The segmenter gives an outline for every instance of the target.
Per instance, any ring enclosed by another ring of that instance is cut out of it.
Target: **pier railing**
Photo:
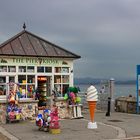
[[[103,94],[99,93],[101,94],[98,94],[98,100],[96,108],[99,110],[101,110],[106,111],[107,109],[108,100],[109,94],[107,93]],[[88,104],[86,100],[86,96],[84,92],[80,92],[79,91],[78,96],[81,97],[81,103],[83,104],[83,108],[85,109],[88,108]]]

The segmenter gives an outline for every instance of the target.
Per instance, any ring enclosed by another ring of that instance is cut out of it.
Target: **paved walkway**
[[[25,121],[18,123],[14,123],[3,125],[1,125],[0,130],[0,132],[7,136],[9,138],[13,140],[26,140],[24,139],[33,140],[140,140],[140,115],[123,113],[117,113],[119,112],[112,113],[110,117],[106,117],[105,115],[106,113],[104,112],[96,111],[95,116],[95,120],[97,123],[98,128],[96,129],[91,130],[87,129],[88,119],[89,121],[89,115],[88,110],[84,110],[83,115],[84,115],[84,119],[62,120],[60,121],[61,127],[61,133],[59,134],[54,135],[47,132],[41,131],[40,132],[34,122],[30,121]]]
[[[0,134],[0,140],[10,140],[10,139],[1,133]]]

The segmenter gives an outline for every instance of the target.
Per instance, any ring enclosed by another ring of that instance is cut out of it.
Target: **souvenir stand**
[[[41,112],[42,115],[45,109],[46,112],[46,106],[50,105],[51,95],[53,90],[56,90],[59,94],[56,100],[56,105],[58,108],[58,114],[59,118],[71,118],[71,115],[69,115],[70,109],[75,114],[73,118],[81,116],[81,115],[76,116],[79,111],[75,113],[79,109],[79,104],[76,103],[69,106],[67,105],[69,98],[65,100],[64,95],[69,87],[73,86],[74,82],[74,73],[73,69],[75,60],[80,58],[81,56],[78,55],[44,39],[24,29],[24,30],[19,33],[0,45],[0,122],[5,122],[2,120],[9,121],[20,120],[24,120],[28,119],[32,120],[36,118],[36,114],[41,114],[34,111]],[[19,89],[16,92],[16,86]],[[20,108],[22,108],[22,112],[21,112]],[[12,81],[14,83],[9,83]]]
[[[48,105],[52,106],[53,103],[54,105],[54,102],[58,109],[58,114],[59,118],[64,119],[70,119],[83,118],[82,111],[82,107],[83,107],[81,103],[81,99],[78,92],[79,92],[79,89],[78,88],[73,86],[74,87],[68,87],[68,88],[65,92],[65,94],[63,94],[63,97],[59,97],[57,93],[58,92],[53,90],[53,92],[51,98],[49,96],[46,101]]]
[[[20,121],[21,119],[21,110],[18,105],[18,94],[17,96],[18,85],[16,83],[11,82],[7,84],[9,85],[8,86],[9,90],[8,88],[9,91],[7,97],[7,112],[6,117],[7,123],[10,122],[16,121]]]
[[[65,93],[64,98],[64,100],[66,100],[69,110],[69,116],[72,118],[70,119],[79,118],[83,118],[82,113],[81,114],[82,108],[81,99],[78,95],[79,89],[76,87],[69,87],[67,91],[67,93]]]

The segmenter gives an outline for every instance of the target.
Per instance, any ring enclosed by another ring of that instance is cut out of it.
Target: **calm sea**
[[[122,96],[129,96],[131,93],[131,95],[136,97],[136,85],[115,85],[114,90],[114,98],[116,98]],[[78,86],[80,89],[80,91],[85,93],[87,89],[90,85],[75,85]],[[96,87],[99,92],[101,88],[101,86],[97,85],[96,85],[94,86]]]

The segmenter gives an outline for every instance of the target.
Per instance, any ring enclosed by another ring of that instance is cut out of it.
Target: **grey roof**
[[[23,30],[23,31],[16,35],[10,39],[6,41],[2,44],[0,46],[0,55],[17,56],[24,56],[45,57],[49,57],[66,58],[71,58],[75,59],[80,58],[80,56],[69,51],[63,48],[48,41],[26,30]]]

